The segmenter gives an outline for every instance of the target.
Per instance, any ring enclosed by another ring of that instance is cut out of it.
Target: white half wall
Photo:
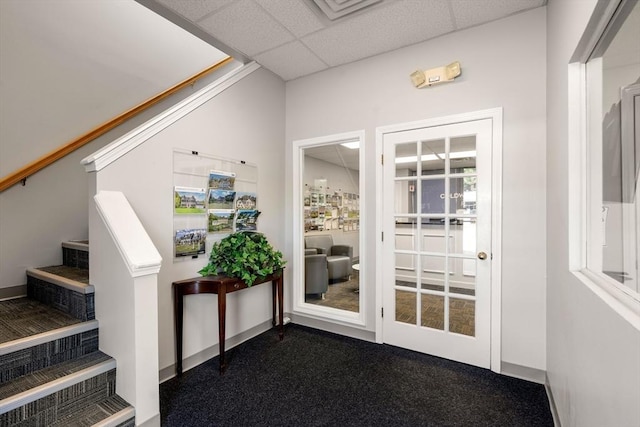
[[[366,129],[366,167],[365,174],[367,206],[361,207],[361,214],[368,215],[366,232],[371,243],[375,235],[377,194],[381,191],[376,186],[375,127],[500,107],[504,108],[503,179],[502,342],[502,361],[540,370],[545,370],[545,321],[546,300],[545,215],[546,210],[545,187],[545,89],[546,85],[545,46],[545,7],[521,14],[309,76],[287,82],[286,139],[289,146],[296,140],[361,129]],[[457,61],[461,63],[462,75],[453,82],[418,90],[411,84],[410,73],[418,68],[427,69]],[[361,250],[361,257],[367,257],[367,277],[375,277],[375,244]],[[291,150],[287,150],[287,195],[291,192]],[[367,313],[366,323],[368,331],[375,328],[375,313],[373,309]],[[291,224],[291,198],[287,203],[287,224]],[[369,292],[367,306],[374,307],[374,292]],[[292,230],[287,228],[287,242],[292,241]]]
[[[267,70],[258,69],[217,96],[155,135],[120,159],[102,169],[96,176],[96,191],[105,190],[122,191],[147,231],[163,260],[158,279],[159,367],[161,371],[175,363],[174,321],[171,282],[198,276],[197,272],[207,263],[208,255],[201,255],[198,259],[175,261],[173,255],[173,149],[191,150],[224,158],[241,160],[258,165],[258,206],[262,213],[258,221],[258,231],[263,232],[276,248],[284,247],[283,219],[285,210],[283,189],[284,185],[284,82]],[[218,344],[217,311],[216,294],[186,296],[184,308],[184,357],[188,358]],[[226,335],[227,339],[271,320],[271,290],[268,285],[254,288],[231,294],[227,298]]]
[[[597,2],[596,0],[567,1],[550,0],[548,7],[547,118],[547,225],[547,264],[548,268],[547,305],[547,377],[561,426],[589,427],[612,426],[640,426],[640,332],[615,312],[598,296],[569,271],[569,226],[579,218],[570,218],[567,194],[578,189],[569,188],[568,177],[569,162],[568,137],[568,65]]]

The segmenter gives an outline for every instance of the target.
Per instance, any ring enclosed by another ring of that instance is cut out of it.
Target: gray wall
[[[368,246],[360,252],[367,263],[367,278],[375,277],[375,217],[378,189],[375,184],[375,128],[380,126],[499,107],[504,107],[503,182],[502,361],[539,370],[545,370],[545,314],[546,306],[545,283],[545,147],[545,8],[528,12],[347,65],[287,82],[287,116],[286,132],[288,165],[291,164],[291,142],[297,140],[362,129],[366,131],[366,167],[365,171],[367,206],[361,207],[361,213],[368,215],[367,226]],[[456,59],[462,64],[462,75],[453,82],[420,90],[414,88],[408,75],[417,68],[430,68],[450,63]],[[372,308],[367,314],[367,330],[375,328],[375,314]],[[286,224],[291,224],[292,206],[288,198]],[[367,307],[374,307],[374,292],[368,292]],[[292,242],[292,230],[287,227],[287,242]],[[287,183],[291,182],[291,168],[287,166]],[[293,191],[288,183],[286,193]]]
[[[567,194],[577,189],[568,186],[568,99],[567,66],[595,6],[597,0],[567,1],[551,0],[548,5],[547,120],[547,205],[547,267],[547,375],[562,426],[640,426],[640,332],[618,314],[569,270],[568,230],[571,223],[579,219],[569,217]]]

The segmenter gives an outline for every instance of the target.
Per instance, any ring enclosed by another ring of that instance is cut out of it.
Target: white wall
[[[378,56],[295,80],[287,83],[287,116],[286,136],[288,147],[295,140],[361,129],[366,129],[366,195],[374,195],[382,191],[375,186],[375,128],[380,126],[498,107],[504,107],[503,249],[502,294],[502,361],[536,369],[545,369],[545,143],[545,8],[540,8],[525,13]],[[413,88],[409,74],[418,68],[430,68],[456,61],[461,63],[462,75],[453,82],[420,90]],[[360,212],[367,215],[368,247],[362,251],[361,257],[366,257],[367,277],[375,277],[375,216],[377,199],[370,196]],[[368,330],[374,329],[375,313],[370,308],[366,321]],[[291,224],[291,200],[289,198],[286,223]],[[374,294],[369,292],[367,306],[374,307]],[[287,242],[292,240],[292,230],[287,229]],[[287,152],[288,165],[292,165],[290,148]],[[292,182],[289,171],[286,183]],[[287,194],[292,191],[288,183]]]
[[[567,1],[551,0],[548,5],[547,118],[547,205],[547,267],[547,375],[561,424],[565,426],[640,426],[640,332],[614,312],[568,270],[569,261],[568,234],[569,224],[579,219],[569,217],[567,194],[577,189],[568,188],[568,101],[567,66],[595,6],[597,0],[579,0]]]
[[[225,55],[132,0],[95,0],[90,2],[1,0],[0,5],[0,178],[94,128],[220,60]],[[88,235],[87,198],[87,177],[79,161],[129,130],[203,87],[220,74],[205,78],[134,119],[29,178],[25,186],[16,185],[0,193],[0,298],[22,292],[26,281],[25,269],[62,263],[61,242],[73,239],[86,239]]]
[[[171,282],[198,276],[197,272],[207,263],[207,255],[198,259],[173,262],[173,150],[179,148],[230,159],[242,160],[258,165],[258,203],[262,213],[258,222],[258,231],[262,231],[276,248],[284,248],[283,216],[285,211],[283,190],[284,184],[283,160],[284,142],[284,84],[280,79],[264,69],[259,69],[147,141],[124,157],[102,170],[97,176],[96,189],[122,191],[140,219],[163,259],[158,281],[159,343],[159,366],[161,370],[175,363],[173,314]],[[200,353],[218,343],[217,310],[217,296],[209,294],[185,297],[184,358]],[[271,320],[271,286],[259,286],[227,296],[227,312],[226,339]]]
[[[83,158],[98,150],[125,133],[148,120],[188,96],[200,90],[208,84],[240,64],[234,62],[202,79],[195,84],[177,93],[92,142],[28,178],[26,186],[16,185],[0,193],[0,296],[3,289],[7,291],[7,297],[12,295],[26,284],[25,268],[62,264],[61,242],[76,239],[87,239],[88,235],[88,184],[86,172],[80,163]],[[27,140],[21,150],[29,151],[29,145]],[[4,140],[0,140],[0,146],[4,146]],[[46,114],[37,109],[37,114]]]
[[[132,0],[93,0],[89,2],[61,0],[36,1],[3,0],[0,4],[0,111],[0,178],[71,140],[224,58],[226,55]]]

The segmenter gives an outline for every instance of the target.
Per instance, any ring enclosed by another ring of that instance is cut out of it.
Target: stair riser
[[[116,371],[113,369],[108,371],[29,403],[0,415],[0,425],[12,425],[20,423],[31,426],[48,426],[70,415],[78,408],[107,398],[115,394],[116,383]]]
[[[133,418],[129,420],[116,426],[117,427],[135,427],[135,418]]]
[[[23,375],[28,374],[52,365],[91,353],[98,350],[98,328],[88,331],[55,340],[0,356],[0,384],[13,380]]]
[[[93,292],[84,294],[56,285],[35,277],[27,276],[27,287],[28,297],[36,300],[53,307],[83,321],[95,319],[95,301]]]
[[[87,269],[89,268],[89,251],[66,247],[62,247],[63,255],[63,265],[80,268]]]

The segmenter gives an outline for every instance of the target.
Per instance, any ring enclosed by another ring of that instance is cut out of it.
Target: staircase
[[[98,350],[98,323],[95,319],[94,288],[89,283],[89,261],[88,242],[63,242],[63,265],[27,270],[28,296],[0,302],[0,426],[120,426],[135,426],[135,413],[133,407],[116,394],[116,360]]]

